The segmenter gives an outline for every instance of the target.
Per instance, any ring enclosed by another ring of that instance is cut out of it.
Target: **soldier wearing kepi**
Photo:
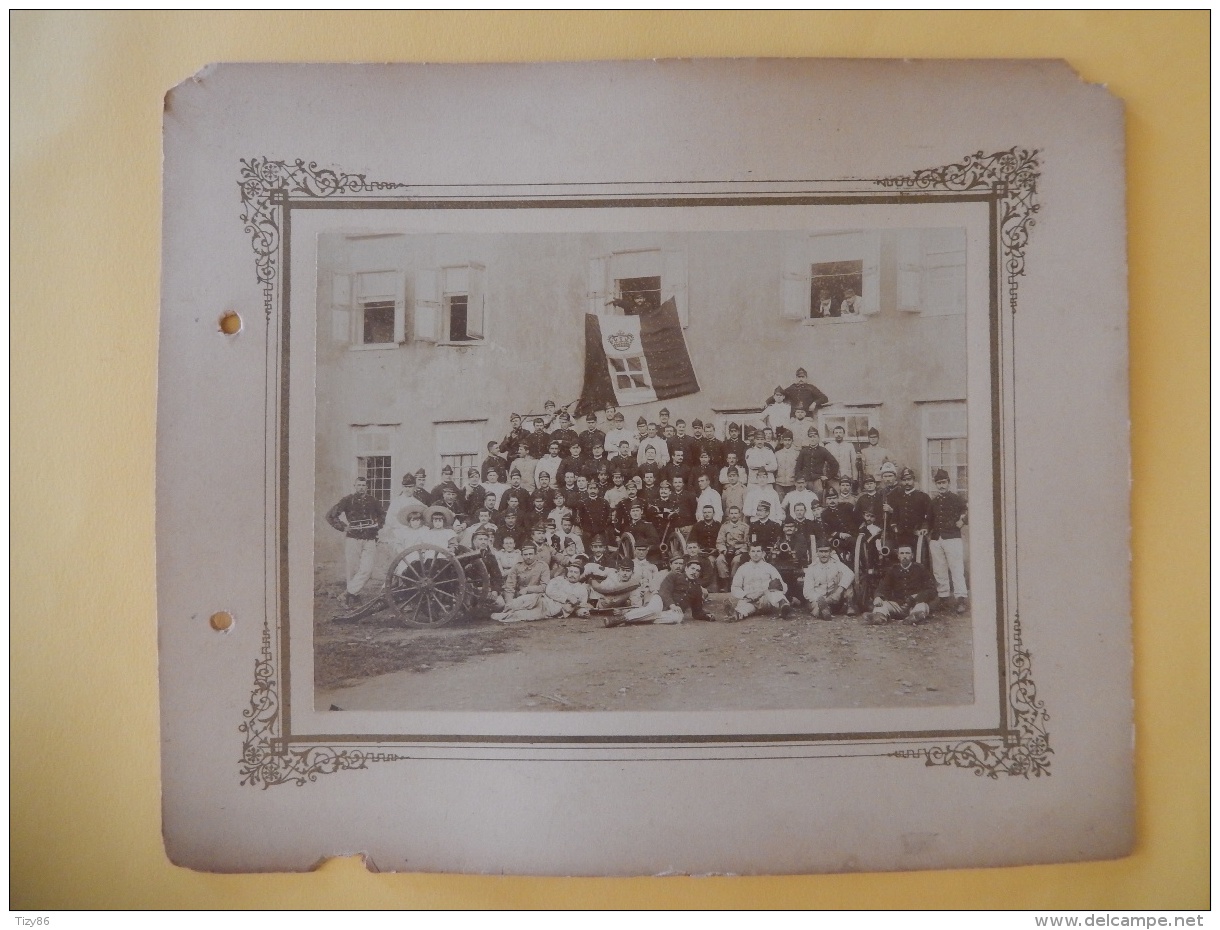
[[[903,468],[900,474],[901,485],[886,495],[884,509],[889,515],[889,536],[899,544],[908,544],[914,552],[917,537],[928,535],[931,520],[931,500],[925,492],[916,489],[914,472],[909,468]]]
[[[895,620],[911,624],[925,623],[931,614],[931,604],[936,596],[936,583],[926,567],[915,562],[913,547],[909,544],[902,543],[897,548],[898,562],[887,570],[878,586],[873,603],[873,610],[865,615],[864,622],[875,625],[888,623]]]
[[[956,601],[956,612],[961,615],[966,610],[968,594],[967,584],[965,579],[962,528],[968,521],[965,499],[949,489],[950,481],[949,474],[941,468],[933,475],[937,491],[931,502],[932,518],[930,535],[931,539],[930,546],[938,597],[946,600],[952,595]]]
[[[855,611],[847,595],[854,578],[853,572],[839,560],[832,557],[832,550],[829,540],[823,538],[816,541],[816,556],[805,572],[803,593],[805,598],[813,608],[816,616],[824,620],[831,620],[834,613],[846,604],[847,616],[853,616]]]
[[[346,591],[344,597],[344,606],[353,608],[358,602],[358,595],[371,575],[376,554],[376,541],[380,528],[384,525],[385,512],[380,503],[368,490],[367,481],[363,477],[355,479],[352,493],[342,498],[327,514],[327,521],[331,526],[345,534],[346,580]]]
[[[816,415],[817,408],[824,406],[829,402],[828,396],[807,380],[807,371],[803,368],[798,368],[796,372],[796,381],[784,390],[784,395],[794,410],[798,406],[802,407],[812,416]]]

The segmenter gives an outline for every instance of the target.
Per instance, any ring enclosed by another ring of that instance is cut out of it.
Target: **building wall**
[[[785,256],[808,235],[790,232],[625,234],[621,233],[347,237],[328,234],[319,243],[316,485],[318,561],[341,566],[342,540],[323,520],[328,507],[349,491],[356,467],[353,425],[391,424],[394,488],[404,472],[425,467],[430,487],[438,482],[436,423],[478,419],[480,461],[487,441],[504,435],[510,413],[538,412],[547,398],[562,405],[579,397],[583,372],[584,314],[589,307],[589,259],[620,251],[659,248],[685,251],[689,323],[684,334],[702,390],[696,395],[623,409],[630,425],[639,414],[653,420],[662,405],[677,419],[706,418],[715,409],[760,407],[776,386],[790,384],[798,367],[837,404],[877,404],[883,444],[920,472],[923,452],[919,401],[964,399],[966,388],[965,315],[938,316],[899,310],[899,230],[878,231],[877,312],[857,322],[800,321],[783,318]],[[478,344],[440,345],[411,341],[416,286],[424,269],[474,262],[485,266],[486,338]],[[391,269],[403,273],[407,342],[390,348],[353,347],[334,302],[334,276]]]

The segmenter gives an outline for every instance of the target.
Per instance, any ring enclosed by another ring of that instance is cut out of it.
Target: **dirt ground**
[[[555,619],[505,625],[486,618],[461,618],[438,630],[410,630],[397,625],[393,614],[384,611],[352,624],[334,624],[341,585],[320,586],[315,599],[315,679],[317,708],[349,710],[640,711],[932,706],[973,702],[971,617],[942,610],[921,626],[867,626],[856,616],[823,621],[798,608],[787,617],[757,616],[735,623],[728,595],[712,595],[710,612],[721,621],[605,628],[600,619]]]

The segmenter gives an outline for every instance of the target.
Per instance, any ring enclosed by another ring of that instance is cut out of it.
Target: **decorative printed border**
[[[281,700],[282,676],[277,670],[271,610],[265,615],[260,652],[255,662],[253,690],[238,731],[244,735],[239,772],[242,784],[264,788],[285,784],[303,785],[335,771],[366,769],[371,762],[404,760],[411,756],[369,749],[296,744],[285,737]],[[344,198],[409,189],[406,183],[370,181],[364,176],[319,167],[316,162],[277,160],[258,157],[240,161],[241,221],[254,249],[256,280],[262,289],[265,320],[271,321],[280,285],[285,209],[290,198]],[[915,193],[987,192],[1000,209],[997,218],[1001,265],[1006,277],[1009,310],[1016,315],[1019,278],[1025,275],[1025,250],[1040,207],[1037,199],[1038,151],[1015,148],[987,155],[980,151],[955,164],[864,182],[873,188]],[[1050,774],[1049,716],[1033,682],[1031,654],[1022,641],[1019,616],[1014,615],[1009,632],[1006,672],[1009,727],[990,737],[875,754],[901,758],[923,758],[926,766],[953,766],[995,779],[1000,775],[1038,777]]]

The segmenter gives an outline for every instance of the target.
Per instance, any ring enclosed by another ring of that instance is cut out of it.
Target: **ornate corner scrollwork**
[[[1028,242],[1030,228],[1036,225],[1035,215],[1041,210],[1037,198],[1037,183],[1040,176],[1039,151],[1015,148],[987,155],[980,151],[955,164],[919,170],[907,175],[884,178],[876,182],[880,187],[911,190],[937,190],[958,191],[991,189],[999,195],[1001,210],[999,231],[1007,282],[1009,310],[1015,315],[1017,308],[1018,279],[1025,274],[1025,252]]]
[[[1000,740],[968,740],[951,745],[896,752],[895,757],[923,757],[927,766],[951,766],[970,769],[976,774],[996,779],[1001,774],[1024,777],[1050,775],[1049,755],[1053,753],[1045,725],[1050,718],[1043,701],[1039,700],[1033,679],[1030,652],[1022,646],[1020,619],[1016,617],[1013,623],[1013,639],[1009,662],[1009,683],[1008,692],[1011,730]]]
[[[239,187],[244,210],[240,217],[254,248],[256,277],[262,288],[265,319],[269,320],[273,311],[281,233],[280,207],[293,195],[322,198],[407,188],[405,183],[368,181],[365,175],[346,173],[319,167],[316,162],[275,160],[261,157],[241,160]]]
[[[400,760],[407,757],[381,751],[367,752],[361,749],[339,749],[331,747],[313,747],[294,749],[280,737],[280,696],[272,649],[272,635],[269,622],[265,620],[259,657],[255,661],[254,687],[250,699],[250,704],[242,713],[244,721],[237,729],[244,734],[239,773],[242,784],[265,789],[274,785],[289,784],[303,785],[317,780],[318,776],[345,770],[366,769],[371,762]]]

